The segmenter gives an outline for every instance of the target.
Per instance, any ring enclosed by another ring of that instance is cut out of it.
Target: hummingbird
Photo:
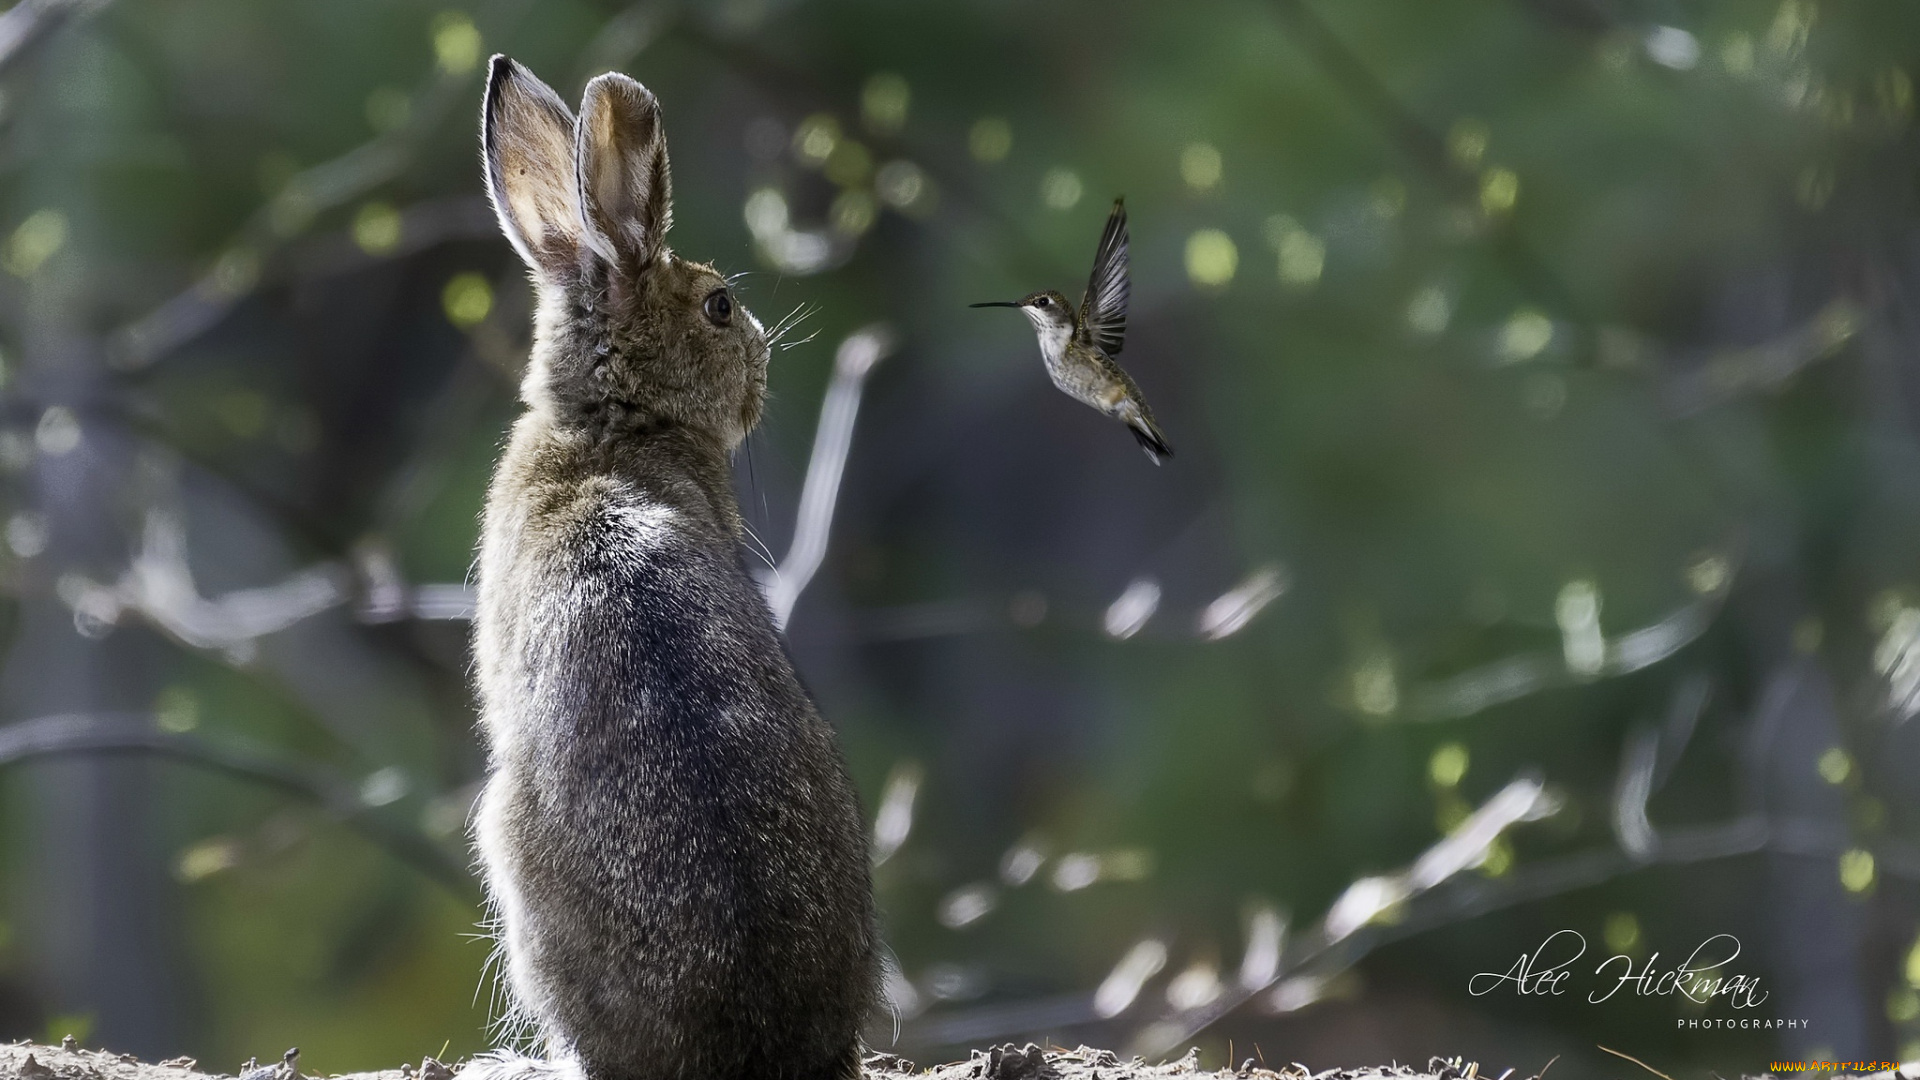
[[[1048,374],[1056,387],[1067,395],[1126,424],[1156,466],[1173,451],[1161,433],[1137,385],[1113,359],[1122,349],[1129,292],[1127,219],[1122,199],[1116,199],[1097,248],[1089,286],[1076,313],[1062,293],[1050,290],[1033,293],[1019,300],[977,303],[970,307],[1010,307],[1022,310],[1035,329]]]

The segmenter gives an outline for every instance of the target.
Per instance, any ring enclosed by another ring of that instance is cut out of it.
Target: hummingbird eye
[[[1050,299],[1044,296],[1042,296],[1035,301],[1037,307],[1046,307],[1050,305]]]
[[[723,327],[729,325],[733,309],[733,305],[726,288],[716,290],[707,296],[703,305],[704,314],[714,326]]]

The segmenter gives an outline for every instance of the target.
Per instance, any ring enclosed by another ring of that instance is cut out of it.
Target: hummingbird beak
[[[970,304],[970,308],[1004,307],[1017,308],[1022,306],[1016,302],[1003,302],[986,302]]]

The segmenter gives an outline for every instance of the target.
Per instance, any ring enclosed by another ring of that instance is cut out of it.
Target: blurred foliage
[[[481,760],[471,728],[464,623],[381,606],[392,590],[462,582],[527,340],[528,290],[481,201],[474,122],[486,53],[506,50],[571,98],[600,69],[628,70],[663,99],[677,176],[676,248],[721,266],[767,323],[804,305],[813,342],[776,355],[768,419],[739,460],[756,545],[785,545],[836,341],[879,320],[905,343],[868,389],[825,570],[798,607],[788,636],[894,846],[875,878],[905,980],[902,1041],[916,1054],[1029,1035],[1128,1045],[1151,1016],[1232,983],[1257,911],[1311,924],[1358,878],[1404,867],[1516,775],[1537,769],[1563,808],[1499,842],[1461,890],[1463,911],[1385,945],[1285,1014],[1264,994],[1198,1036],[1206,1054],[1331,1065],[1442,1053],[1599,1076],[1598,1041],[1671,1068],[1761,1071],[1773,1057],[1920,1057],[1914,711],[1920,678],[1920,464],[1914,91],[1920,8],[1894,0],[1520,0],[902,5],[868,2],[589,3],[584,0],[123,0],[79,12],[0,67],[0,323],[10,716],[149,709],[159,730],[256,747],[345,777],[375,820],[420,833],[455,861]],[[478,902],[309,802],[185,763],[90,767],[67,757],[0,773],[0,859],[10,906],[0,941],[0,1036],[80,1034],[116,1049],[197,1055],[216,1068],[299,1044],[309,1067],[337,1072],[489,1046]],[[1118,429],[1048,388],[1022,321],[965,304],[1081,284],[1109,197],[1124,192],[1133,221],[1134,304],[1125,354],[1180,455],[1154,471]],[[1803,1032],[1688,1031],[1674,1021],[1731,1015],[1666,998],[1468,996],[1470,974],[1504,969],[1558,928],[1579,929],[1591,952],[1675,958],[1725,932]],[[287,629],[209,646],[113,591],[159,512],[179,520],[200,595],[269,586],[320,563],[345,599]],[[1613,871],[1494,911],[1472,897],[1556,860],[1620,847],[1618,791],[1636,731],[1664,732],[1649,817],[1656,830],[1756,818],[1776,823],[1766,852]],[[1161,958],[1130,1009],[1105,1022],[1072,1011],[1128,957]]]

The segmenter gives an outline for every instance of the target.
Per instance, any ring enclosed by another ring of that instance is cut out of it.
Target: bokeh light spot
[[[1323,270],[1326,251],[1324,241],[1303,227],[1292,217],[1282,214],[1270,217],[1266,223],[1265,234],[1268,241],[1277,253],[1279,277],[1283,284],[1294,287],[1310,287],[1319,281]]]
[[[1566,583],[1558,593],[1555,604],[1555,618],[1562,635],[1563,657],[1568,671],[1576,675],[1591,676],[1598,674],[1605,665],[1606,645],[1601,629],[1600,616],[1602,604],[1598,583],[1586,579],[1576,579]]]
[[[1459,742],[1448,742],[1436,748],[1430,758],[1428,771],[1430,780],[1439,788],[1450,789],[1458,785],[1468,770],[1470,759],[1468,749]]]
[[[200,708],[198,697],[190,687],[183,685],[174,685],[163,688],[156,697],[154,708],[156,724],[161,730],[173,733],[182,733],[194,730],[200,724]]]
[[[1733,32],[1723,41],[1719,51],[1720,64],[1728,73],[1737,76],[1743,76],[1751,73],[1754,66],[1754,42],[1751,36],[1743,32]]]
[[[1437,285],[1428,285],[1417,290],[1409,301],[1406,311],[1408,326],[1418,334],[1428,337],[1437,336],[1446,330],[1452,316],[1452,306],[1445,290]]]
[[[450,322],[462,329],[469,329],[486,319],[493,306],[493,292],[490,284],[482,274],[470,271],[459,274],[450,279],[444,289],[442,297],[443,309]]]
[[[1484,122],[1471,118],[1461,118],[1450,128],[1447,138],[1448,152],[1454,161],[1463,168],[1476,169],[1488,149],[1490,141],[1490,131]]]
[[[1603,925],[1603,939],[1608,949],[1617,955],[1634,953],[1642,939],[1642,930],[1638,919],[1633,913],[1621,911],[1608,914]]]
[[[1042,178],[1041,191],[1043,202],[1052,209],[1061,210],[1071,209],[1081,199],[1084,190],[1082,182],[1076,173],[1064,167],[1056,167],[1048,171]]]
[[[34,442],[40,452],[50,456],[62,456],[78,448],[83,438],[81,427],[73,410],[65,406],[56,405],[48,408],[42,413],[35,427]]]
[[[1856,848],[1844,852],[1839,858],[1839,874],[1842,885],[1849,892],[1864,893],[1873,888],[1877,876],[1875,858],[1871,852]]]
[[[840,139],[840,126],[838,120],[830,114],[820,113],[805,118],[796,129],[793,138],[793,148],[796,159],[804,165],[818,167],[826,162],[833,153]]]
[[[843,191],[834,201],[830,210],[830,217],[834,228],[843,235],[855,237],[862,235],[872,227],[878,214],[874,197],[862,189]]]
[[[897,160],[885,163],[877,171],[874,178],[874,189],[880,200],[890,207],[912,214],[924,213],[932,208],[933,200],[932,186],[924,171],[912,161]]]
[[[842,187],[853,187],[864,183],[872,172],[872,155],[863,144],[850,138],[838,142],[825,160],[823,171],[829,180]]]
[[[1195,231],[1188,239],[1185,249],[1185,265],[1189,278],[1197,285],[1213,288],[1222,287],[1231,282],[1237,271],[1238,255],[1236,245],[1226,233],[1218,229],[1206,228]]]
[[[867,80],[862,93],[862,116],[869,129],[880,134],[896,133],[904,127],[908,116],[911,97],[909,84],[905,78],[897,73],[886,72],[876,74]]]
[[[1648,57],[1656,63],[1674,70],[1690,70],[1698,64],[1701,53],[1700,43],[1692,33],[1677,27],[1659,24],[1648,31],[1643,44]]]
[[[433,20],[430,32],[437,63],[443,72],[455,75],[468,73],[478,67],[484,52],[482,36],[468,15],[462,11],[450,10],[439,13]]]
[[[352,226],[352,236],[357,246],[370,255],[383,255],[395,249],[401,240],[403,224],[401,214],[391,204],[376,201],[365,204],[356,214]]]
[[[1005,159],[1012,149],[1013,137],[1010,126],[1005,119],[997,117],[984,117],[974,123],[969,132],[969,152],[975,160],[984,163],[995,163]]]
[[[1510,211],[1516,202],[1519,190],[1519,178],[1513,170],[1502,167],[1496,167],[1487,170],[1481,177],[1480,188],[1480,200],[1483,211],[1491,215]]]
[[[1546,315],[1533,308],[1522,308],[1512,315],[1502,329],[1499,342],[1500,358],[1507,362],[1521,362],[1539,355],[1550,343],[1554,334],[1554,325]]]
[[[1352,690],[1354,703],[1361,712],[1373,716],[1391,716],[1399,707],[1399,691],[1397,677],[1392,657],[1382,649],[1368,655],[1356,666],[1351,675]]]
[[[1725,556],[1709,550],[1698,555],[1686,566],[1685,575],[1689,587],[1696,593],[1703,596],[1710,596],[1719,593],[1731,578],[1732,570],[1731,563]]]
[[[192,884],[239,865],[241,858],[239,844],[225,838],[213,838],[192,845],[185,849],[177,859],[175,870],[176,875],[182,882]]]
[[[1180,174],[1186,185],[1195,192],[1206,192],[1216,187],[1222,179],[1223,163],[1219,150],[1209,142],[1196,142],[1188,144],[1183,150],[1180,159]]]
[[[40,210],[27,217],[15,230],[7,243],[4,255],[5,269],[19,277],[30,277],[67,243],[69,229],[68,218],[61,211],[49,208]]]

